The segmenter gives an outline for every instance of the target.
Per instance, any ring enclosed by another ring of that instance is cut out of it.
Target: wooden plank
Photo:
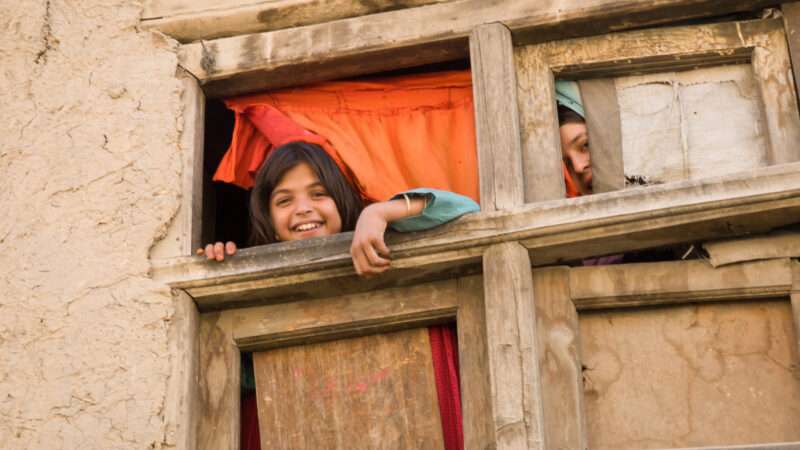
[[[800,92],[800,60],[800,3],[794,2],[789,2],[781,4],[785,31],[787,39],[793,72],[793,76],[795,84],[795,91]]]
[[[582,449],[588,448],[583,400],[582,368],[580,352],[580,338],[577,312],[570,296],[570,269],[566,267],[554,267],[533,270],[533,281],[535,316],[531,320],[536,320],[538,366],[540,370],[545,431],[547,448],[555,450]]]
[[[519,114],[517,109],[515,68],[510,30],[500,23],[478,26],[470,35],[470,54],[472,71],[477,148],[491,149],[491,151],[478,151],[481,203],[482,211],[492,211],[509,208],[523,203],[523,175],[521,167],[521,150],[520,145]]]
[[[317,24],[334,20],[445,2],[453,0],[405,0],[401,2],[394,0],[374,0],[367,2],[348,0],[276,0],[256,2],[244,0],[230,0],[223,3],[216,1],[210,1],[183,3],[172,0],[152,0],[145,5],[142,21],[143,28],[157,30],[174,38],[181,42],[188,42],[204,39],[210,39]]]
[[[489,365],[482,277],[478,276],[458,278],[458,295],[459,307],[457,315],[457,326],[459,353],[459,361],[464,439],[464,449],[481,449],[492,448],[495,441],[495,433],[491,409],[492,401],[488,369]]]
[[[622,145],[622,130],[617,90],[614,79],[610,78],[596,78],[598,79],[581,80],[579,84],[584,107],[586,124],[589,135],[593,181],[593,193],[599,193],[616,191],[625,188]]]
[[[467,38],[472,29],[481,24],[500,22],[511,28],[518,44],[598,34],[697,17],[714,16],[740,11],[754,10],[772,4],[766,0],[663,0],[656,2],[642,2],[638,0],[562,0],[544,5],[526,0],[510,0],[498,3],[481,0],[461,0],[341,20],[298,28],[203,41],[182,46],[179,52],[180,65],[192,73],[204,84],[206,93],[211,96],[228,96],[249,92],[357,75],[462,58],[467,55]]]
[[[240,353],[233,340],[230,321],[218,313],[209,313],[200,316],[198,344],[199,354],[198,386],[200,391],[199,398],[199,417],[197,421],[197,448],[201,450],[239,450],[240,420]]]
[[[800,354],[800,262],[794,259],[791,263],[793,282],[791,297],[791,303],[795,336],[798,345],[797,348],[798,354]]]
[[[735,263],[758,260],[795,257],[800,257],[800,231],[780,231],[760,236],[750,236],[745,238],[708,242],[703,243],[703,248],[708,252],[711,265],[715,267]]]
[[[355,449],[384,448],[399,449],[444,448],[428,330],[424,328],[328,342],[282,348],[253,354],[254,359],[261,442],[261,449]]]
[[[385,332],[412,327],[418,327],[450,320],[456,317],[458,293],[454,279],[405,288],[381,290],[355,295],[334,297],[302,302],[295,302],[229,311],[234,329],[233,337],[241,351],[250,351]]]
[[[490,246],[484,256],[484,298],[491,394],[496,449],[526,448],[548,448],[544,431],[540,371],[537,355],[536,332],[538,325],[532,299],[534,295],[528,251],[518,244],[509,242]]]
[[[180,141],[183,158],[181,213],[182,221],[181,225],[182,251],[183,255],[192,255],[201,245],[203,197],[203,176],[205,113],[205,107],[206,99],[196,79],[185,73],[182,77],[184,90],[182,94],[184,124]]]
[[[167,436],[169,444],[177,448],[196,449],[197,436],[199,391],[197,383],[199,359],[198,334],[199,318],[197,308],[193,300],[183,291],[173,291],[174,312],[168,330],[169,354],[173,355],[172,372],[168,382],[169,386],[167,390],[170,394],[165,402],[165,416],[167,424]]]
[[[460,275],[459,269],[473,264],[490,244],[520,240],[531,250],[534,264],[543,265],[561,261],[683,242],[737,236],[768,231],[773,227],[800,222],[800,163],[758,169],[743,175],[682,182],[523,206],[510,211],[475,214],[428,232],[389,236],[394,269],[380,277],[364,281],[354,276],[348,251],[350,235],[345,233],[320,240],[301,241],[245,249],[220,265],[198,257],[152,260],[155,280],[188,291],[202,309],[229,307],[240,302],[272,302],[295,298],[327,297],[332,292],[354,292],[389,286],[398,281],[410,283],[425,279]]]
[[[786,297],[792,289],[792,273],[789,258],[745,263],[716,268],[701,260],[580,267],[570,270],[570,289],[573,302],[578,310],[645,306],[668,303],[679,303],[729,300]]]
[[[533,51],[533,46],[515,48],[515,58],[518,81],[517,92],[520,113],[523,167],[525,184],[525,201],[528,203],[565,198],[565,189],[562,171],[562,157],[553,78],[547,62]]]
[[[781,164],[800,160],[800,147],[794,144],[800,141],[800,119],[787,45],[782,22],[776,19],[723,23],[707,25],[652,29],[541,44],[523,51],[528,59],[543,60],[547,70],[539,72],[539,79],[551,70],[557,75],[566,74],[573,78],[608,77],[623,74],[657,72],[751,60],[754,74],[761,94],[771,148],[768,159],[771,164]],[[531,82],[542,84],[546,81],[538,79]]]
[[[665,450],[796,450],[800,449],[800,442],[786,442],[784,443],[768,443],[762,444],[718,446],[699,447],[675,449],[662,449]]]

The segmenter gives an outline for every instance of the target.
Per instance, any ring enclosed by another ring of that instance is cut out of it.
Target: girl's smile
[[[306,239],[313,237],[326,236],[339,233],[342,227],[342,221],[336,204],[310,166],[305,163],[300,163],[285,173],[273,190],[269,201],[270,213],[277,240],[284,241]]]

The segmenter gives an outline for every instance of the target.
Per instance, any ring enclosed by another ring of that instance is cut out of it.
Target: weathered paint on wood
[[[254,353],[254,361],[261,441],[263,449],[430,449],[443,448],[442,428],[438,406],[430,343],[426,327],[409,330],[313,344],[295,346]]]
[[[510,31],[500,23],[478,26],[470,35],[470,53],[472,64],[472,70],[477,148],[492,149],[492,151],[478,151],[480,181],[481,207],[483,211],[493,211],[517,206],[523,203],[524,193],[520,143],[519,114],[517,108],[516,88],[517,84]]]
[[[793,282],[792,290],[790,298],[792,311],[794,330],[795,336],[797,343],[797,350],[800,355],[800,261],[794,260],[791,263]]]
[[[584,410],[578,314],[570,296],[570,269],[566,267],[554,267],[533,270],[533,282],[535,314],[531,321],[535,320],[535,328],[537,332],[537,355],[541,381],[544,429],[548,450],[587,449],[586,426]]]
[[[373,280],[361,280],[354,276],[348,251],[351,235],[343,234],[323,239],[294,242],[246,249],[222,264],[210,263],[199,257],[153,260],[155,278],[188,291],[202,309],[230,307],[244,300],[252,303],[327,296],[324,289],[336,289],[343,293],[370,290],[397,282],[412,283],[424,278],[451,276],[459,267],[472,266],[490,244],[520,240],[532,253],[533,263],[538,265],[682,242],[722,238],[769,231],[773,227],[797,222],[800,218],[800,163],[754,170],[748,174],[670,184],[523,206],[509,211],[475,214],[431,231],[389,237],[395,269]]]
[[[258,2],[243,0],[228,0],[223,2],[212,0],[185,2],[173,0],[150,0],[145,5],[141,24],[146,28],[157,30],[174,38],[181,42],[188,42],[204,39],[210,39],[310,25],[346,18],[360,16],[437,3],[441,3],[452,0],[377,0],[365,1],[343,0],[269,0]]]
[[[240,353],[232,338],[232,328],[225,316],[219,313],[200,315],[198,344],[199,350],[199,365],[198,376],[199,396],[198,400],[199,416],[197,423],[197,448],[201,450],[239,450],[240,426]]]
[[[593,193],[599,193],[610,192],[624,188],[624,175],[622,147],[622,129],[619,104],[616,85],[613,78],[597,78],[595,79],[581,80],[579,84],[584,108],[586,115],[585,119],[589,137],[593,178]]]
[[[289,86],[462,58],[468,54],[467,38],[472,29],[481,24],[499,22],[509,27],[515,35],[514,41],[520,44],[599,34],[613,30],[627,29],[690,18],[753,10],[771,4],[766,0],[740,0],[735,2],[715,0],[665,0],[657,2],[643,2],[636,0],[559,0],[544,5],[526,0],[510,0],[502,2],[487,2],[483,0],[460,0],[291,29],[246,35],[184,45],[179,52],[179,63],[205,84],[206,93],[211,96],[228,96],[260,90]]]
[[[578,310],[646,306],[667,303],[686,303],[691,302],[786,297],[792,289],[791,263],[789,259],[770,260],[744,263],[715,268],[702,260],[578,267],[570,270],[570,290],[572,299]]]

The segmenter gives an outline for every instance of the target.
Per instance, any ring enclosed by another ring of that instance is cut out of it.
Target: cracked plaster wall
[[[789,300],[710,304],[636,310],[587,313],[580,316],[581,347],[584,367],[584,390],[590,448],[616,450],[651,448],[673,448],[794,441],[800,441],[800,375]]]
[[[175,44],[154,33],[138,30],[141,5],[127,0],[0,0],[0,180],[0,290],[0,449],[153,449],[174,447],[174,421],[167,414],[172,389],[168,387],[172,361],[167,335],[174,309],[169,290],[149,279],[149,252],[177,213],[180,200],[180,150],[181,84],[176,78]]]

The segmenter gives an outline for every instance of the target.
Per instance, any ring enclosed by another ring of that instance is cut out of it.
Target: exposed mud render
[[[173,448],[175,420],[169,414],[172,389],[168,387],[173,358],[166,336],[174,310],[169,290],[149,278],[149,252],[177,213],[180,200],[180,168],[181,85],[176,76],[175,43],[154,32],[138,29],[141,7],[134,1],[95,0],[72,2],[57,0],[2,1],[0,17],[0,177],[3,181],[0,191],[0,393],[0,449],[154,449]]]

